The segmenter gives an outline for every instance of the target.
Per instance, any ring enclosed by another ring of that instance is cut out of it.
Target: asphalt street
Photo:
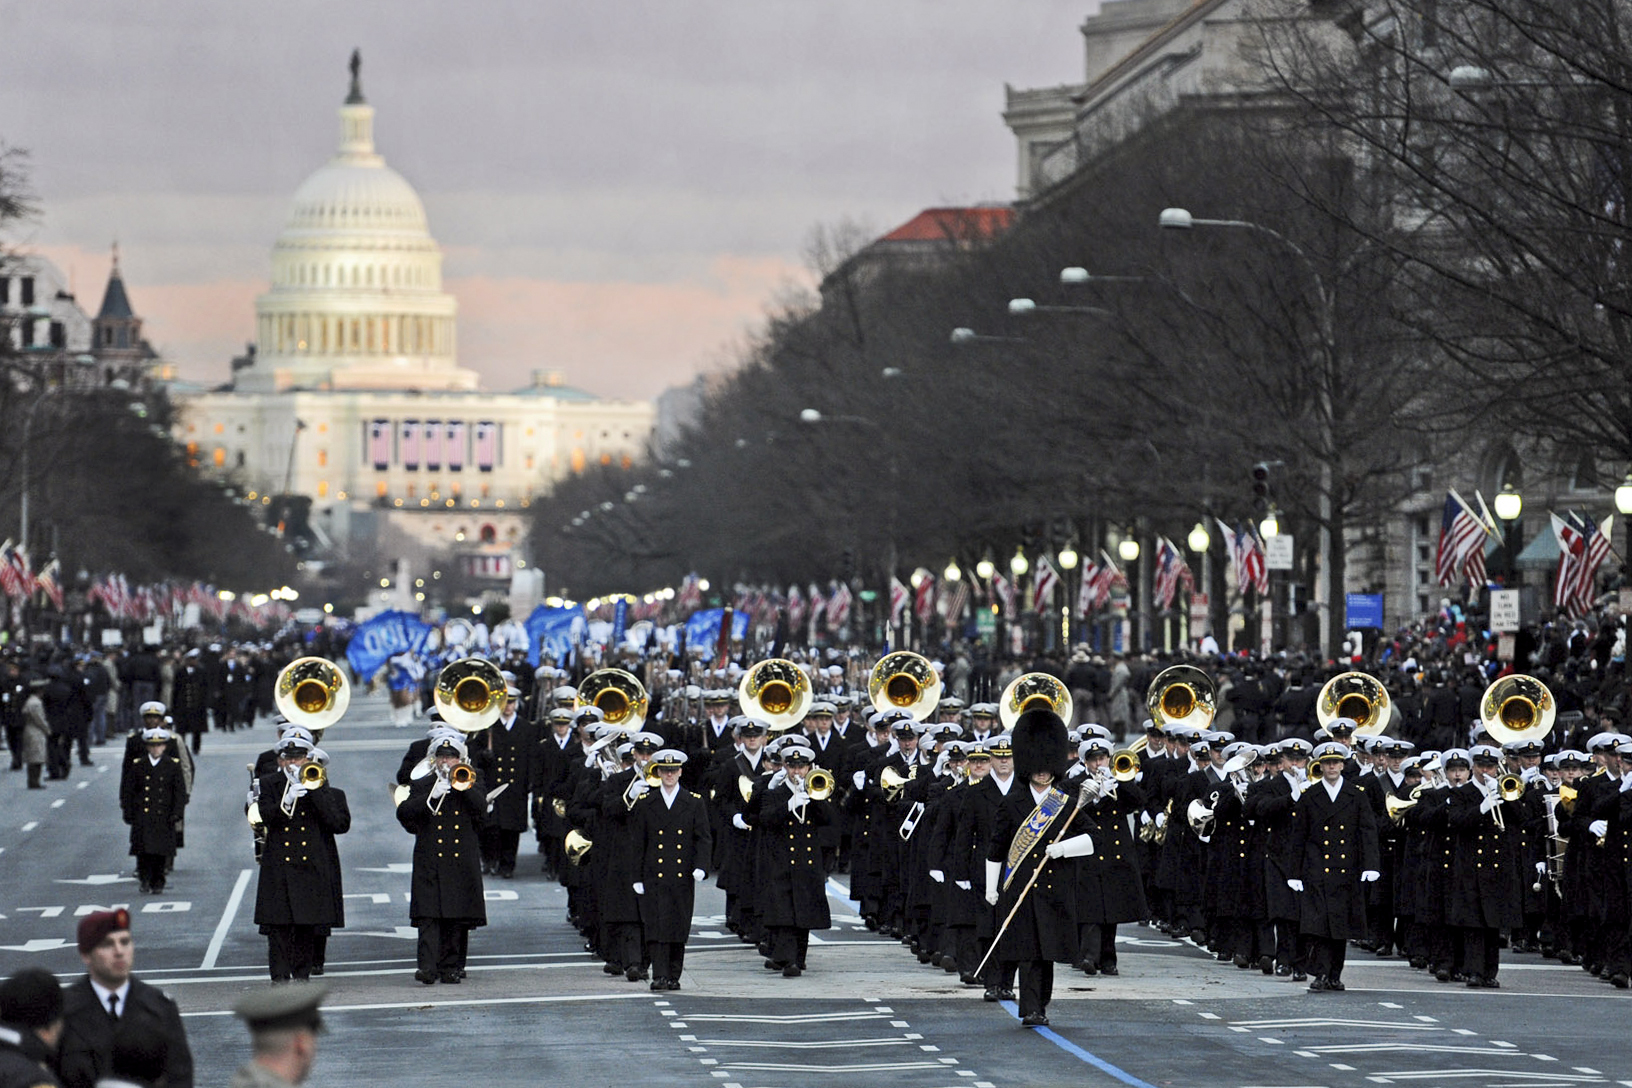
[[[1300,985],[1215,963],[1199,950],[1140,927],[1123,927],[1120,978],[1086,977],[1060,968],[1049,1030],[1021,1030],[1013,1013],[862,928],[838,877],[830,885],[836,928],[813,939],[808,974],[791,980],[763,970],[759,956],[721,928],[723,896],[710,885],[701,892],[681,992],[658,993],[604,974],[565,921],[565,893],[540,875],[527,838],[517,879],[487,881],[489,926],[472,935],[470,977],[459,987],[413,981],[414,932],[406,916],[411,839],[395,822],[388,789],[401,752],[421,730],[390,728],[384,699],[358,694],[346,719],[327,736],[332,784],[347,791],[354,828],[340,840],[349,924],[329,941],[327,1023],[313,1083],[626,1085],[640,1083],[759,1088],[838,1084],[930,1088],[1030,1085],[1191,1085],[1359,1088],[1372,1084],[1527,1086],[1632,1084],[1632,998],[1580,972],[1534,956],[1505,956],[1499,991],[1441,985],[1398,960],[1351,954],[1344,994],[1310,994]],[[97,765],[30,793],[21,774],[0,772],[0,975],[37,964],[71,979],[81,968],[73,940],[77,915],[124,904],[133,911],[138,973],[179,1001],[194,1048],[200,1085],[221,1085],[247,1056],[247,1035],[228,1010],[241,993],[267,984],[264,941],[252,922],[256,869],[242,809],[248,765],[273,739],[265,723],[247,733],[206,736],[176,872],[163,895],[139,896],[117,803],[116,747],[94,750]]]

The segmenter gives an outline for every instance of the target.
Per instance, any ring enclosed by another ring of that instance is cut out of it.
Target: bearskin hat
[[[1017,718],[1013,731],[1014,768],[1016,775],[1026,781],[1034,774],[1050,771],[1058,782],[1063,779],[1068,768],[1070,744],[1067,728],[1061,718],[1051,710],[1041,709],[1024,712]]]

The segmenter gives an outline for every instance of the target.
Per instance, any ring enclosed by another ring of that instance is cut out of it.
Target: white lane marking
[[[1395,1009],[1401,1009],[1404,1007],[1398,1003],[1388,1002],[1379,1002],[1380,1007]]]
[[[1438,1023],[1437,1019],[1433,1017],[1424,1015],[1416,1015],[1413,1019],[1428,1023]]]
[[[1183,1006],[1193,1005],[1192,1001],[1185,999],[1172,999],[1172,1003]]]
[[[645,994],[629,993],[542,996],[444,1001],[420,1001],[342,1005],[323,1005],[324,1009],[331,1012],[411,1009],[415,1010],[448,1007],[471,1007],[520,1004],[612,1001],[645,998]],[[182,1018],[203,1017],[223,1017],[235,1015],[230,1009],[182,1012]],[[248,981],[266,982],[264,975]]]
[[[1465,1036],[1473,1036],[1477,1034],[1475,1031],[1469,1029],[1459,1028],[1452,1029],[1453,1033]]]
[[[1208,1012],[1202,1012],[1197,1015],[1203,1018],[1213,1020],[1221,1019],[1219,1014]]]
[[[842,1047],[901,1046],[912,1045],[906,1038],[889,1037],[888,1038],[805,1041],[767,1040],[741,1040],[717,1038],[699,1039],[699,1043],[707,1046],[726,1047],[808,1049],[820,1049]],[[924,1047],[930,1050],[938,1050],[938,1047]]]
[[[65,803],[65,799],[61,798],[51,801],[50,807],[54,809],[62,808]]]
[[[76,788],[82,790],[88,788],[90,782],[86,781],[82,781],[76,784]]]
[[[1271,1045],[1284,1045],[1284,1041],[1280,1039],[1272,1037],[1263,1036],[1259,1037],[1259,1041]]]
[[[29,832],[37,828],[39,825],[39,821],[31,821],[24,824],[21,829],[24,832]]]
[[[251,876],[251,870],[245,869],[240,872],[222,916],[209,942],[201,969],[208,970],[213,968],[218,958],[234,917],[240,905]]]
[[[837,1022],[851,1020],[881,1020],[884,1016],[871,1012],[835,1012],[780,1015],[746,1015],[693,1013],[688,1015],[691,1020],[712,1022],[769,1023],[792,1024]]]
[[[1491,1040],[1491,1045],[1495,1047],[1508,1048],[1515,1048],[1517,1045],[1511,1042],[1495,1040]]]

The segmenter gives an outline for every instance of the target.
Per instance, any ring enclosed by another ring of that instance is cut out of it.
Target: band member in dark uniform
[[[1083,806],[1083,830],[1092,830],[1095,851],[1077,865],[1077,915],[1081,954],[1078,962],[1086,974],[1118,975],[1119,971],[1115,944],[1117,924],[1148,918],[1134,835],[1129,828],[1128,815],[1142,810],[1146,797],[1138,781],[1117,781],[1110,773],[1110,742],[1095,738],[1079,745],[1079,759],[1087,775],[1100,779],[1100,794]]]
[[[459,983],[464,976],[470,930],[487,924],[481,868],[480,831],[487,818],[486,790],[479,774],[469,765],[465,740],[454,730],[434,734],[427,749],[432,762],[431,772],[412,780],[396,811],[399,824],[416,837],[409,912],[412,924],[419,930],[417,980],[423,983]]]
[[[519,713],[521,690],[510,683],[499,718],[486,732],[493,758],[494,772],[490,789],[495,792],[504,787],[494,800],[487,834],[492,842],[493,872],[503,879],[513,879],[520,836],[528,827],[529,809],[528,799],[539,775],[540,728],[537,723],[523,719]]]
[[[758,811],[758,826],[765,841],[756,899],[759,922],[767,931],[770,951],[765,967],[780,970],[784,977],[798,977],[805,970],[810,931],[831,928],[831,917],[826,896],[826,876],[822,861],[820,831],[834,820],[834,809],[830,800],[813,798],[804,786],[815,757],[813,750],[799,742],[783,746],[779,752],[784,768],[781,779],[765,789]]]
[[[631,810],[630,829],[636,856],[640,859],[639,880],[633,887],[639,897],[642,928],[652,972],[651,990],[679,990],[684,961],[684,947],[690,931],[694,907],[695,886],[705,878],[704,866],[711,850],[711,830],[706,806],[700,797],[678,784],[687,755],[675,748],[657,750],[649,765],[657,770],[661,785],[646,792]]]
[[[1289,887],[1300,896],[1300,930],[1309,949],[1308,970],[1315,976],[1309,987],[1311,992],[1344,990],[1341,978],[1348,941],[1366,936],[1365,884],[1379,879],[1378,843],[1373,809],[1362,786],[1342,774],[1350,752],[1342,743],[1326,742],[1316,748],[1311,762],[1321,775],[1306,787],[1296,802],[1288,850]]]
[[[272,981],[304,980],[321,971],[317,935],[344,925],[342,879],[334,837],[349,830],[351,819],[345,793],[327,782],[327,775],[309,785],[301,776],[319,754],[307,738],[293,734],[279,744],[277,770],[259,780],[254,815],[268,833],[259,875],[254,919],[268,939],[269,968]]]
[[[135,858],[140,891],[145,894],[163,892],[167,868],[177,849],[177,824],[184,814],[187,796],[180,758],[166,752],[173,735],[162,726],[141,730],[145,750],[127,762],[120,798],[124,822],[130,826],[130,852]]]
[[[1068,860],[1092,854],[1093,839],[1074,824],[1077,797],[1054,787],[1067,771],[1069,740],[1064,722],[1050,710],[1032,710],[1018,716],[1013,732],[1015,776],[1022,787],[1011,791],[998,807],[986,855],[985,898],[1009,924],[999,935],[995,956],[1017,968],[1019,981],[1019,1012],[1023,1027],[1047,1027],[1046,1007],[1052,996],[1054,963],[1074,964],[1079,954],[1075,899],[1076,867]],[[1085,794],[1099,780],[1085,779]]]

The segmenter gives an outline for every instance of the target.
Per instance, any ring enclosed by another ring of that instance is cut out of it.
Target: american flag
[[[1465,574],[1474,586],[1484,585],[1484,547],[1488,528],[1455,493],[1451,492],[1447,496],[1443,510],[1435,563],[1436,578],[1440,586],[1449,586],[1456,582],[1459,574]]]
[[[15,599],[22,600],[27,598],[35,589],[35,582],[29,559],[25,550],[20,544],[10,548],[4,557],[6,567],[0,574],[8,594]]]
[[[1610,551],[1609,531],[1596,525],[1590,517],[1569,512],[1562,517],[1555,513],[1549,514],[1560,551],[1560,559],[1555,581],[1555,606],[1567,615],[1584,615],[1591,606],[1597,571]]]
[[[905,608],[910,598],[909,590],[892,574],[890,580],[890,623],[893,627],[899,623],[901,613]]]
[[[1086,619],[1095,607],[1095,597],[1099,568],[1097,563],[1090,561],[1084,569],[1076,603],[1076,618]]]
[[[696,573],[690,573],[683,578],[677,598],[677,609],[683,613],[688,614],[700,605],[701,599],[700,579]]]
[[[1061,584],[1061,576],[1045,554],[1039,558],[1034,581],[1034,591],[1033,610],[1040,614],[1045,613],[1052,606],[1055,589]]]
[[[1219,518],[1218,523],[1223,533],[1231,558],[1238,591],[1244,594],[1248,588],[1254,588],[1261,596],[1269,592],[1269,580],[1262,546],[1254,532],[1247,525],[1233,530]]]
[[[34,587],[45,593],[59,613],[64,608],[64,594],[60,579],[60,561],[54,558],[41,569],[35,580]]]
[[[942,590],[938,604],[938,610],[949,626],[954,627],[960,626],[969,595],[969,586],[967,581],[961,579],[955,582],[942,583]]]
[[[843,582],[837,582],[833,586],[828,603],[828,625],[830,630],[838,630],[847,623],[852,604],[852,595],[848,585]]]
[[[810,583],[808,590],[808,597],[810,613],[810,621],[813,627],[820,625],[828,609],[828,601],[823,595],[819,586],[815,583]]]
[[[1171,541],[1159,536],[1157,541],[1154,595],[1161,610],[1165,611],[1171,608],[1178,588],[1181,583],[1188,589],[1194,589],[1193,576],[1181,553]]]
[[[990,580],[993,592],[1002,605],[1004,614],[1013,617],[1016,613],[1016,591],[1012,583],[1000,572],[994,572]]]
[[[933,616],[935,612],[937,579],[925,571],[915,586],[914,612],[920,622],[927,623]]]
[[[806,615],[806,603],[802,593],[797,585],[791,585],[787,591],[786,604],[789,626],[791,630],[802,630]]]

